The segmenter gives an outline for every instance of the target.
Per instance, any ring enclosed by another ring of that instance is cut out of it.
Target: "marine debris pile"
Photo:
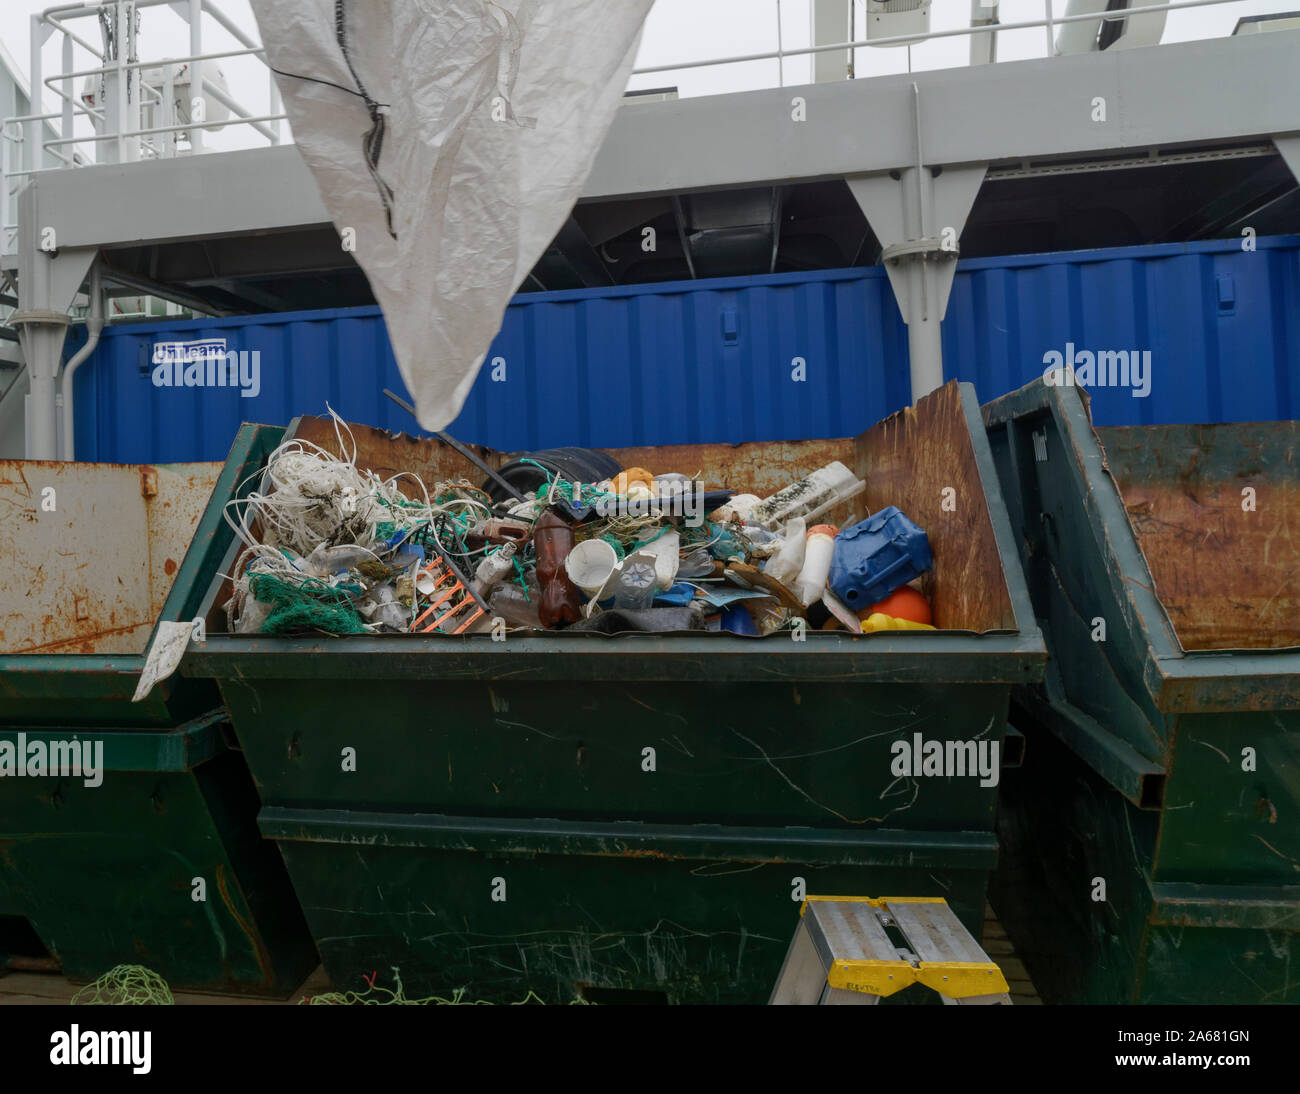
[[[291,439],[271,453],[257,489],[227,504],[226,517],[243,545],[229,576],[233,591],[226,607],[231,632],[274,634],[321,632],[333,635],[403,633],[462,635],[515,629],[657,633],[711,629],[757,637],[797,626],[865,632],[884,630],[934,630],[930,604],[913,583],[933,565],[928,535],[895,506],[888,506],[840,529],[817,519],[863,493],[866,483],[836,460],[765,498],[709,488],[707,469],[621,467],[606,452],[568,449],[523,455],[482,482],[450,480],[427,484],[410,471],[385,478],[357,466],[355,445],[345,422],[333,415],[341,457],[305,440]]]

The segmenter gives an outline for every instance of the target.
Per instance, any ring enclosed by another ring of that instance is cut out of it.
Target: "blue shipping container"
[[[521,295],[515,298],[463,411],[448,431],[459,439],[507,450],[573,445],[609,446],[814,438],[855,434],[909,401],[906,332],[882,269],[855,269]],[[943,330],[946,375],[973,382],[984,402],[1041,375],[1053,357],[1123,351],[1151,366],[1130,371],[1127,388],[1092,386],[1094,417],[1099,424],[1300,419],[1300,236],[1259,239],[1253,252],[1233,240],[961,261]],[[223,460],[240,421],[285,424],[297,414],[323,414],[327,402],[345,418],[395,431],[415,431],[415,421],[381,394],[384,387],[405,394],[377,307],[109,326],[76,381],[78,459],[116,462]],[[258,352],[256,377],[250,363],[243,388],[157,386],[159,345],[210,340],[228,351]],[[85,336],[68,339],[69,355]]]

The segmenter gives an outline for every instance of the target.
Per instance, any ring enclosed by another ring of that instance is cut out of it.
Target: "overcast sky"
[[[657,0],[644,31],[637,67],[776,50],[778,43],[778,0]],[[632,77],[631,88],[676,86],[683,97],[775,86],[781,82],[776,60]],[[946,67],[968,63],[969,39],[955,36],[912,48],[862,48],[855,52],[858,77]],[[1230,4],[1170,13],[1164,42],[1226,36],[1243,16],[1300,10],[1300,0],[1239,0]],[[140,56],[144,60],[184,56],[189,52],[188,27],[167,7],[143,9]],[[48,0],[0,0],[0,40],[24,75],[29,68],[29,15],[51,6]],[[255,58],[235,58],[218,62],[235,95],[254,115],[267,112],[269,76]],[[809,45],[810,39],[809,0],[780,0],[782,42],[787,49]],[[1000,60],[1042,57],[1047,49],[1044,30],[1000,33],[997,52]],[[969,24],[969,0],[934,0],[931,29],[945,29]],[[1002,23],[1043,17],[1043,0],[1001,0]],[[240,126],[206,136],[211,148],[241,147],[256,143]],[[254,36],[258,33],[247,0],[221,0],[222,10]],[[241,48],[231,37],[208,21],[205,31],[205,52]],[[785,61],[784,83],[797,84],[809,82],[810,60],[803,56]],[[85,38],[99,44],[98,26],[92,17],[72,21]],[[50,41],[42,54],[47,76],[59,63],[59,43]],[[856,0],[858,37],[863,37],[864,0]],[[75,63],[78,70],[91,67],[90,56],[78,48]],[[1064,14],[1068,0],[1053,0],[1055,15]],[[47,92],[46,110],[55,109],[56,98]]]

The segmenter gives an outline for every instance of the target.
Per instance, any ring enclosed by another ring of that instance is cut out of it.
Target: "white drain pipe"
[[[61,386],[62,410],[63,418],[62,459],[71,463],[75,458],[73,375],[80,366],[94,351],[97,346],[104,323],[104,298],[100,266],[97,259],[92,265],[89,277],[90,312],[87,321],[88,338],[85,344],[67,363],[64,369]]]

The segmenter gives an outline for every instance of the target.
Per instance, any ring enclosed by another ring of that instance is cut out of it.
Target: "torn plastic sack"
[[[567,220],[623,97],[650,0],[493,0],[252,0],[269,66],[275,75],[299,152],[312,170],[329,217],[353,242],[351,247],[383,311],[396,360],[424,429],[441,430],[457,416],[502,320],[508,301]]]

